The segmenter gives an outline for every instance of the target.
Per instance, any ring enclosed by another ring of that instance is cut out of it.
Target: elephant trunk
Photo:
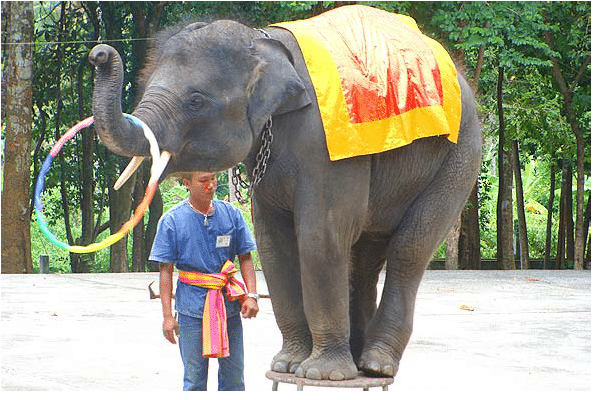
[[[142,129],[123,117],[121,105],[121,94],[123,82],[123,65],[121,57],[113,47],[103,44],[99,44],[92,49],[89,55],[89,62],[96,67],[97,74],[94,87],[92,108],[95,124],[95,128],[104,144],[112,151],[123,156],[148,155],[149,151],[148,143],[143,135]]]

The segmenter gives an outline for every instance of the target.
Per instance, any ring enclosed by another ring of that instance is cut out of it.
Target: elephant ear
[[[252,75],[251,81],[248,86],[248,95],[249,99],[248,114],[252,131],[256,133],[260,132],[266,121],[272,115],[278,115],[297,110],[310,104],[311,100],[307,93],[305,85],[298,75],[295,69],[292,56],[286,47],[279,41],[270,38],[253,40],[252,55],[256,58],[257,62]]]

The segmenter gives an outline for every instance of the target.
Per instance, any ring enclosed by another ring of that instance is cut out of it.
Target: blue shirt
[[[211,273],[220,272],[222,265],[228,260],[235,262],[236,256],[249,253],[256,249],[255,241],[239,209],[229,203],[218,200],[213,200],[214,214],[208,217],[208,225],[204,224],[205,216],[193,210],[186,200],[176,205],[163,215],[159,221],[149,260],[163,263],[174,264],[178,270],[198,271],[204,273]],[[175,308],[178,313],[202,319],[203,310],[207,289],[186,284],[178,280],[176,289]],[[241,306],[239,301],[230,301],[225,298],[228,318],[239,314]]]

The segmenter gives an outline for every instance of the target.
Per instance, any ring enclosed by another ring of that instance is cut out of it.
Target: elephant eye
[[[197,110],[201,109],[204,105],[205,101],[204,97],[199,93],[193,93],[191,97],[191,104],[193,108]]]

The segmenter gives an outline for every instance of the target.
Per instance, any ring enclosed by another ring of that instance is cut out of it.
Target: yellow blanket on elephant
[[[455,66],[448,54],[439,43],[423,35],[412,18],[379,10],[368,6],[355,5],[342,7],[310,19],[276,24],[292,32],[299,44],[315,89],[325,130],[330,159],[337,160],[355,156],[378,153],[406,145],[419,138],[445,134],[449,140],[456,144],[461,116],[461,97]]]

